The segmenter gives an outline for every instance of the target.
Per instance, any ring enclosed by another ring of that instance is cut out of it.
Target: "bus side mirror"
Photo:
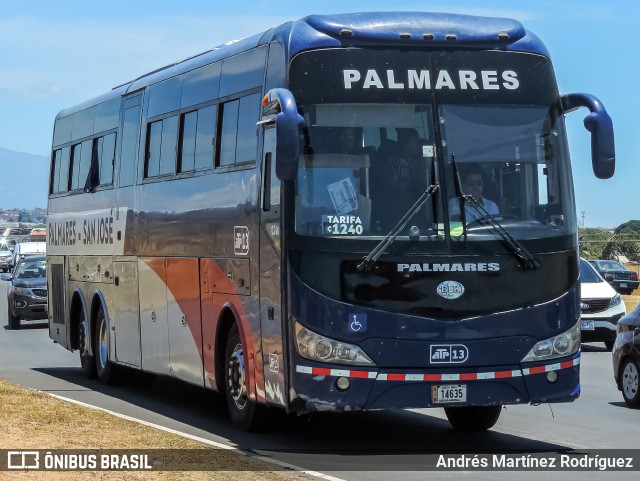
[[[281,88],[276,88],[269,91],[265,96],[262,102],[266,108],[280,110],[276,117],[276,174],[279,179],[283,181],[287,181],[296,179],[298,166],[299,144],[299,139],[300,127],[304,121],[302,117],[298,113],[296,103],[292,93],[289,90]]]
[[[594,173],[599,179],[607,179],[613,176],[615,169],[615,151],[613,125],[610,117],[599,99],[589,94],[576,93],[572,94],[564,95],[560,97],[563,113],[568,113],[581,107],[586,107],[591,111],[584,119],[585,128],[591,133],[591,143],[592,165]]]

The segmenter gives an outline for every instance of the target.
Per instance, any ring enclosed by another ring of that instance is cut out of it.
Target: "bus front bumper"
[[[580,356],[576,355],[572,357],[526,365],[514,366],[430,370],[426,371],[410,370],[378,370],[360,367],[330,366],[299,359],[292,373],[291,394],[291,409],[298,412],[329,411],[346,411],[380,409],[504,405],[509,404],[567,402],[575,400],[580,395],[579,374]],[[436,402],[437,386],[455,386],[463,386],[465,400],[461,402]]]

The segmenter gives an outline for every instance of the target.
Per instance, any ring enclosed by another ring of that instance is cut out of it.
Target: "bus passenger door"
[[[260,316],[262,340],[262,349],[266,399],[269,404],[286,406],[288,402],[284,376],[286,371],[283,349],[283,333],[281,281],[281,220],[280,181],[275,174],[275,127],[269,124],[264,131],[264,144],[261,169],[262,175],[261,191],[260,252]]]

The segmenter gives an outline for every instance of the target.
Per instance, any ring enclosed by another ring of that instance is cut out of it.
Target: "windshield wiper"
[[[451,159],[454,172],[456,193],[460,201],[461,218],[463,225],[463,230],[466,241],[467,237],[466,214],[465,204],[467,203],[477,212],[481,215],[474,222],[490,226],[502,239],[504,243],[514,255],[525,269],[533,270],[540,267],[539,261],[495,219],[495,216],[491,214],[471,195],[463,194],[454,153],[452,153]]]
[[[390,244],[392,244],[399,233],[419,210],[422,206],[439,188],[439,184],[431,184],[421,195],[416,201],[407,211],[398,222],[390,231],[361,262],[356,268],[359,272],[370,268],[371,265],[376,262]]]
[[[474,220],[482,224],[490,226],[501,238],[521,264],[526,269],[536,269],[540,267],[539,261],[499,223],[492,214],[489,214],[487,210],[471,195],[462,195],[466,202],[468,202],[471,207],[481,214],[481,218]]]
[[[461,186],[461,182],[460,178],[459,173],[455,159],[455,153],[451,153],[451,161],[453,169],[454,179],[454,183],[456,195],[459,199],[460,217],[462,224],[464,239],[466,243],[467,238],[466,219],[465,198]]]

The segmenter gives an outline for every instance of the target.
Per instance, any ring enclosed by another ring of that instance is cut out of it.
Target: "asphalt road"
[[[563,480],[576,479],[577,472],[537,472],[454,471],[431,473],[424,471],[425,463],[433,463],[433,456],[424,453],[445,453],[456,450],[483,453],[501,450],[517,451],[524,454],[539,450],[554,452],[572,449],[588,452],[599,449],[637,449],[640,454],[640,411],[627,408],[614,384],[610,355],[601,344],[584,345],[581,362],[582,395],[576,402],[562,405],[510,406],[504,409],[498,424],[486,433],[463,434],[451,429],[441,409],[386,412],[351,413],[343,415],[328,414],[296,418],[276,415],[274,427],[269,432],[251,433],[238,432],[228,421],[222,396],[168,379],[131,375],[118,387],[104,386],[97,381],[84,379],[80,371],[77,353],[70,353],[49,339],[45,323],[30,323],[17,332],[6,329],[6,282],[0,282],[0,377],[18,384],[67,397],[203,438],[247,450],[308,469],[351,480],[426,479],[500,479],[511,480],[544,478]],[[592,471],[579,473],[580,479],[637,479],[638,473]]]

